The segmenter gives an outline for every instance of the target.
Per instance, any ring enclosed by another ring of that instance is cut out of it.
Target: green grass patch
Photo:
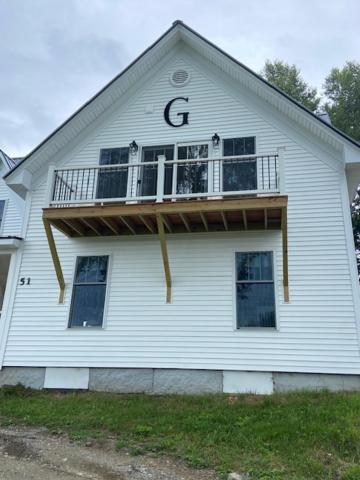
[[[53,434],[66,433],[73,439],[105,438],[110,435],[117,438],[117,449],[127,449],[132,454],[137,455],[149,452],[169,454],[185,460],[192,466],[197,468],[212,467],[221,475],[233,470],[249,474],[249,479],[264,480],[360,480],[360,393],[332,393],[326,392],[285,394],[262,397],[248,395],[234,396],[221,395],[213,396],[174,396],[121,395],[94,393],[58,393],[36,392],[18,387],[12,388],[0,388],[0,424],[5,425],[19,423],[30,425],[45,425]]]

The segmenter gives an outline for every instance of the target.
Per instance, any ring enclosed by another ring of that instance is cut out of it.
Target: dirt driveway
[[[50,435],[45,428],[22,428],[0,428],[0,480],[69,480],[73,479],[112,480],[210,480],[215,478],[212,472],[204,470],[193,470],[188,468],[180,462],[163,457],[138,456],[134,457],[125,452],[115,450],[115,443],[110,441],[104,446],[83,445],[69,441],[66,437]]]

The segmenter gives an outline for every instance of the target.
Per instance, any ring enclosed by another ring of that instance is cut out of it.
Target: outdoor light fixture
[[[135,141],[134,139],[129,145],[131,155],[132,154],[136,154],[138,150],[138,146],[136,142]]]
[[[213,147],[217,147],[219,146],[220,138],[218,134],[216,132],[212,137],[212,139]]]

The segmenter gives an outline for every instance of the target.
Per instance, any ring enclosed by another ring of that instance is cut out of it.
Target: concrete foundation
[[[158,394],[166,394],[170,393],[183,394],[197,394],[222,393],[222,371],[199,370],[154,369],[154,376],[153,393]]]
[[[287,392],[299,390],[360,391],[360,375],[287,373],[277,372],[255,372],[211,370],[196,370],[137,368],[86,368],[4,367],[0,372],[0,386],[21,384],[36,389],[48,388],[59,389],[86,389],[94,391],[125,393],[171,394],[189,394],[246,393],[271,394],[273,392]]]
[[[153,369],[109,368],[90,368],[89,386],[89,390],[96,391],[127,393],[152,393],[153,389]]]
[[[46,369],[41,367],[4,367],[0,372],[0,386],[9,385],[15,385],[20,384],[26,387],[37,389],[41,389],[44,385],[45,373]]]
[[[301,390],[318,390],[341,391],[360,391],[360,375],[323,374],[291,373],[273,373],[274,387],[274,391],[279,392],[287,392]]]

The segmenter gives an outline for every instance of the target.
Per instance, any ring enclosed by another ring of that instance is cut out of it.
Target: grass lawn
[[[68,433],[73,439],[103,438],[109,435],[116,437],[118,449],[127,448],[133,455],[149,452],[170,454],[186,460],[193,467],[212,467],[222,476],[231,471],[246,472],[253,480],[310,480],[315,479],[360,480],[360,393],[305,393],[285,394],[262,397],[248,395],[236,396],[223,395],[211,396],[165,396],[123,395],[92,393],[58,393],[36,392],[18,387],[0,389],[0,424],[5,425],[16,423],[31,425],[44,425],[54,433]]]

